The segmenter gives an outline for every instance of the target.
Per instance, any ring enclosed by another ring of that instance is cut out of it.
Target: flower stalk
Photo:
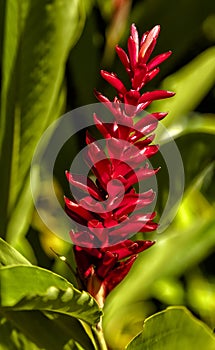
[[[94,337],[95,342],[98,350],[108,350],[107,344],[104,337],[103,328],[102,330],[102,326],[100,323],[94,327],[92,327],[92,330]]]

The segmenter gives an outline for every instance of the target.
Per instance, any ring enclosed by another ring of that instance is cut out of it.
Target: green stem
[[[108,348],[106,342],[104,338],[104,334],[103,333],[101,321],[94,327],[92,327],[92,329],[94,336],[95,342],[97,346],[97,350],[108,350]]]

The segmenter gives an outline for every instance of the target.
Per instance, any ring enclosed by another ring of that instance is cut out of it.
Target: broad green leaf
[[[200,350],[204,349],[211,350],[215,349],[215,338],[212,334],[212,330],[195,318],[192,315],[188,310],[182,307],[171,307],[152,316],[145,320],[142,333],[140,334],[128,345],[127,350],[173,350],[189,350],[193,348],[196,350]]]
[[[3,45],[4,29],[4,23],[5,7],[5,2],[4,0],[0,0],[0,68],[2,65],[2,55]]]
[[[102,313],[94,299],[86,292],[81,292],[73,287],[74,286],[63,278],[47,270],[34,266],[11,266],[9,267],[3,267],[0,271],[1,293],[1,304],[0,310],[33,310],[51,311],[69,315],[82,320],[90,324],[97,324]]]
[[[6,229],[7,216],[7,212],[9,197],[10,175],[12,164],[13,137],[14,127],[14,111],[15,91],[14,84],[10,83],[10,79],[14,74],[14,70],[16,59],[16,53],[18,49],[18,40],[19,34],[17,29],[18,27],[18,16],[19,10],[17,1],[8,1],[6,6],[5,13],[7,13],[7,19],[4,18],[5,27],[4,28],[4,45],[2,49],[3,53],[2,62],[2,75],[1,96],[0,141],[0,162],[2,170],[1,175],[1,181],[4,185],[2,188],[2,202],[0,207],[1,227],[0,234],[3,235]]]
[[[2,239],[0,237],[0,267],[2,266],[15,265],[19,264],[30,265],[30,262],[26,259],[16,250],[6,242]]]
[[[86,349],[93,350],[94,347],[89,337],[86,333],[80,321],[70,316],[57,313],[46,313],[46,316],[40,311],[3,311],[5,317],[2,321],[0,327],[0,348],[3,350],[35,350],[43,348],[54,350],[63,349],[65,344],[66,344],[65,350]],[[6,242],[0,239],[0,266],[22,264],[26,265],[30,264],[23,256]],[[77,344],[81,344],[78,348]],[[40,347],[38,348],[35,344],[36,344]],[[29,341],[26,336],[30,339]]]
[[[20,331],[38,346],[47,350],[53,350],[64,349],[65,345],[65,350],[86,349],[93,350],[94,346],[90,338],[78,318],[83,319],[91,324],[96,323],[101,313],[98,308],[93,298],[85,292],[82,293],[73,287],[71,284],[61,277],[48,271],[32,266],[31,270],[19,269],[26,266],[14,266],[14,270],[10,270],[2,277],[0,273],[1,301],[0,313],[4,315],[6,319],[11,321],[11,325],[14,325],[15,329]],[[22,256],[7,244],[3,242],[1,246],[6,254],[6,263],[24,263]],[[4,338],[9,335],[6,333]],[[59,300],[54,299],[52,298],[59,298]]]
[[[32,201],[29,197],[29,172],[32,156],[37,143],[46,127],[55,119],[62,114],[62,107],[66,97],[66,91],[64,85],[64,77],[67,58],[70,50],[80,35],[85,17],[85,8],[79,0],[67,0],[63,2],[59,0],[50,0],[27,1],[10,0],[6,3],[2,68],[1,116],[0,123],[1,127],[0,144],[1,151],[0,158],[0,165],[1,169],[0,180],[4,185],[1,195],[1,207],[0,211],[1,221],[0,233],[7,236],[7,240],[15,246],[22,237],[28,227],[32,211]]]

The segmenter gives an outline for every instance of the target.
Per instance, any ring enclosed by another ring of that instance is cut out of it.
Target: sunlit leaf
[[[61,115],[66,96],[66,91],[64,85],[64,77],[67,58],[70,50],[80,35],[85,17],[85,8],[80,0],[67,0],[63,2],[59,0],[18,1],[9,0],[6,4],[2,66],[2,83],[1,104],[0,165],[1,169],[0,180],[4,184],[1,194],[1,208],[0,212],[1,220],[0,233],[6,235],[8,240],[15,246],[21,240],[29,225],[32,212],[32,201],[29,188],[29,172],[31,161],[36,145],[47,126],[55,119]]]
[[[2,350],[26,350],[33,349],[44,348],[52,350],[64,349],[65,344],[65,350],[86,349],[93,350],[94,348],[93,344],[79,320],[73,317],[55,312],[46,312],[45,316],[42,311],[28,310],[30,311],[12,311],[5,308],[1,310],[5,317],[2,321],[0,328],[0,346]],[[7,243],[0,238],[0,265],[4,266],[21,264],[28,265],[30,264],[22,255]],[[22,288],[22,283],[21,285],[14,275],[13,277],[19,285],[19,288]],[[10,284],[6,284],[6,293],[10,294],[8,288]],[[16,290],[16,286],[13,286],[13,291]],[[0,281],[1,289],[2,287],[2,281]],[[30,290],[32,293],[32,284]],[[26,336],[30,339],[29,341]]]
[[[101,313],[95,301],[88,293],[79,291],[63,278],[47,270],[32,266],[11,266],[9,267],[3,267],[0,271],[1,293],[1,309],[22,310],[42,310],[58,312],[81,319],[91,324],[96,324],[99,320]]]
[[[183,115],[182,115],[175,121],[173,116],[173,118],[168,128],[168,135],[169,135],[174,138],[179,137],[183,136],[181,135],[196,133],[215,134],[215,115],[213,114],[201,114],[193,112],[194,113],[190,113]],[[159,144],[165,142],[165,135],[163,139],[162,136],[159,140]]]
[[[6,242],[4,240],[0,239],[0,266],[4,266],[13,265],[19,264],[30,265],[30,262],[26,259],[16,250],[12,247]]]
[[[136,337],[128,346],[126,349],[131,350],[163,350],[161,349],[170,350],[182,350],[180,349],[189,350],[192,348],[199,350],[205,349],[212,350],[215,348],[215,338],[212,334],[212,330],[208,328],[201,322],[193,317],[185,308],[171,307],[146,319],[143,328],[143,332]]]

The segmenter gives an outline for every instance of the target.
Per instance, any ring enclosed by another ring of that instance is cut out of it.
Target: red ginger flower
[[[134,262],[138,253],[150,247],[155,242],[147,241],[138,241],[134,242],[127,238],[138,232],[145,232],[154,231],[158,226],[153,220],[156,213],[146,212],[142,210],[153,202],[155,195],[152,189],[141,194],[135,191],[134,185],[156,174],[159,169],[152,169],[146,160],[158,152],[158,146],[151,144],[154,138],[153,132],[156,128],[159,120],[168,114],[159,112],[144,116],[139,122],[134,123],[134,117],[155,100],[174,96],[173,92],[158,90],[141,94],[140,90],[153,78],[159,73],[158,65],[168,58],[171,52],[161,54],[150,60],[150,56],[155,46],[160,29],[157,25],[150,31],[145,33],[139,43],[138,33],[134,25],[131,25],[131,34],[128,40],[128,56],[122,48],[117,46],[116,51],[129,76],[131,83],[131,89],[127,90],[124,84],[115,74],[101,71],[102,77],[116,89],[118,95],[113,102],[99,92],[95,92],[97,98],[110,109],[114,117],[113,122],[103,122],[95,113],[94,120],[97,128],[106,140],[106,153],[100,144],[87,132],[86,136],[87,150],[87,163],[96,178],[95,183],[88,177],[85,183],[82,175],[66,173],[67,178],[71,186],[82,193],[81,198],[79,202],[65,198],[66,211],[69,216],[77,222],[77,232],[71,231],[71,237],[74,244],[74,251],[78,274],[84,289],[93,295],[102,307],[107,295],[127,274]]]

